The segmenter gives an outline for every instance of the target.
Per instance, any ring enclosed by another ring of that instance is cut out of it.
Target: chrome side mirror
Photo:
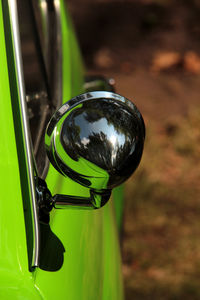
[[[45,139],[46,150],[50,161],[53,165],[63,176],[67,176],[78,183],[90,189],[90,198],[61,195],[55,195],[51,201],[50,206],[55,208],[60,207],[72,206],[94,208],[100,208],[107,202],[110,196],[112,188],[118,186],[131,176],[139,164],[142,156],[145,134],[145,128],[143,119],[140,113],[134,104],[127,99],[117,94],[111,92],[98,91],[83,94],[72,99],[63,105],[52,117],[47,127]]]

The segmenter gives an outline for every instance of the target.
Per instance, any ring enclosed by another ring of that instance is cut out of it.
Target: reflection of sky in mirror
[[[114,146],[118,145],[119,147],[125,143],[125,138],[124,134],[121,134],[115,130],[114,126],[111,123],[110,125],[106,119],[107,118],[102,118],[97,121],[96,121],[89,123],[87,128],[84,128],[84,126],[81,126],[82,121],[83,117],[82,116],[78,116],[76,119],[76,125],[79,125],[81,130],[80,134],[81,142],[83,145],[87,145],[89,142],[89,138],[91,134],[91,137],[94,133],[101,134],[99,133],[104,133],[105,134],[108,141]]]
[[[118,152],[120,147],[122,146],[123,147],[125,143],[130,142],[130,137],[128,137],[116,130],[113,124],[108,123],[107,119],[106,118],[102,118],[96,121],[88,123],[87,129],[83,126],[81,126],[82,122],[85,123],[85,119],[84,115],[77,116],[75,121],[75,125],[78,125],[80,128],[80,135],[81,143],[85,149],[89,145],[90,141],[90,136],[94,136],[94,134],[102,134],[102,132],[105,136],[105,140],[106,140],[111,144],[110,151],[109,149],[111,156],[111,163],[114,165],[116,161]]]
[[[89,144],[90,140],[88,138],[84,137],[82,139],[81,137],[81,142],[84,146],[88,146],[86,145]]]

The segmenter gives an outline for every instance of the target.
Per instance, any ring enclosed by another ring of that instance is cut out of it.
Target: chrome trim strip
[[[34,167],[33,156],[31,148],[31,144],[29,130],[29,126],[27,118],[26,98],[24,80],[22,60],[21,53],[21,48],[19,34],[18,16],[17,11],[16,1],[8,0],[8,3],[10,15],[10,19],[12,30],[13,35],[14,53],[16,62],[16,66],[17,78],[19,90],[20,106],[22,115],[23,129],[27,159],[28,171],[28,176],[30,184],[30,188],[32,203],[32,213],[34,228],[33,254],[32,257],[32,267],[38,266],[39,262],[39,223],[37,211],[37,204],[35,184],[34,173]]]
[[[55,71],[54,80],[53,101],[54,107],[55,105],[56,110],[62,105],[63,101],[62,102],[63,95],[62,88],[63,84],[62,79],[63,78],[62,73],[62,54],[63,56],[62,49],[62,34],[61,21],[60,2],[59,0],[55,0],[53,1],[55,13],[56,31],[56,44],[55,51],[54,55],[56,58],[54,62],[55,64],[55,68],[54,73]],[[41,175],[41,178],[45,180],[48,172],[49,166],[49,160],[47,156],[46,155],[45,161],[45,165],[43,171]],[[45,35],[49,34],[47,31]]]
[[[56,109],[58,109],[62,104],[62,98],[63,94],[62,89],[63,84],[62,79],[62,54],[63,56],[62,49],[62,35],[61,20],[60,1],[56,0],[54,0],[55,13],[56,19],[56,55],[55,53],[56,57],[56,78],[54,78],[55,82],[54,101],[56,101]]]

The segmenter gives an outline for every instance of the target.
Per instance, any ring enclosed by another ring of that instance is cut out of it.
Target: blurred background
[[[140,167],[126,185],[126,201],[124,221],[123,250],[123,272],[125,284],[126,299],[200,299],[200,166],[200,37],[200,1],[196,0],[185,1],[155,0],[94,0],[67,0],[78,36],[87,70],[92,74],[100,74],[115,78],[117,92],[132,100],[138,107],[144,116],[147,132],[144,155]]]

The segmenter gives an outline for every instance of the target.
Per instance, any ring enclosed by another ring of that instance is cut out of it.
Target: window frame
[[[33,18],[31,26],[34,27],[36,43],[37,52],[39,52],[41,66],[40,67],[46,88],[48,104],[39,110],[43,112],[39,121],[37,136],[33,150],[36,163],[35,162],[36,173],[43,179],[45,179],[48,173],[49,163],[44,147],[44,138],[46,126],[53,112],[61,106],[62,102],[62,54],[61,33],[60,10],[58,1],[50,0],[31,0],[29,4],[33,14]],[[42,37],[46,37],[45,43],[42,43]],[[30,102],[30,97],[26,94],[26,99]],[[36,90],[35,96],[40,97]],[[41,23],[43,23],[44,27],[41,27]],[[34,117],[40,116],[39,114]]]

